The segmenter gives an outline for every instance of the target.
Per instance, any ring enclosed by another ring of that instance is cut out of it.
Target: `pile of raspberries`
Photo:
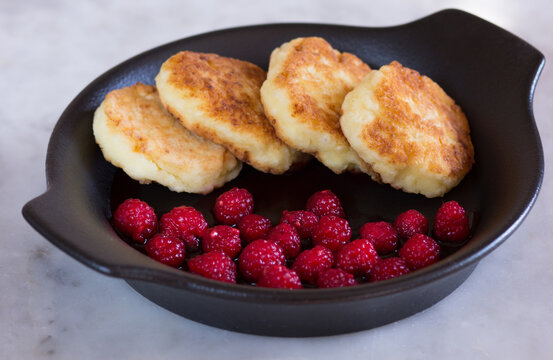
[[[254,198],[247,189],[234,188],[223,193],[216,200],[212,211],[218,224],[210,228],[202,213],[191,206],[179,206],[162,215],[159,220],[153,208],[140,199],[126,199],[114,212],[112,222],[116,230],[133,242],[143,244],[146,254],[161,263],[212,279],[232,283],[241,282],[263,287],[291,289],[344,287],[366,282],[375,282],[397,277],[433,264],[440,259],[442,244],[457,245],[467,241],[470,232],[469,221],[465,209],[455,201],[445,202],[436,212],[431,236],[429,236],[429,222],[423,214],[413,209],[399,214],[393,223],[383,221],[366,223],[359,228],[359,239],[351,239],[352,232],[339,198],[330,190],[316,192],[308,199],[304,210],[284,210],[279,223],[275,225],[266,217],[254,213]]]

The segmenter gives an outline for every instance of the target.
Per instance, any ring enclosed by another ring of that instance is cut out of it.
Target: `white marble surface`
[[[549,0],[445,1],[270,1],[82,1],[0,0],[0,171],[0,226],[2,230],[0,257],[0,359],[154,359],[158,358],[247,359],[366,359],[551,359],[553,355],[553,265],[552,217],[553,185],[547,172],[541,193],[527,219],[517,232],[482,262],[470,278],[455,292],[437,305],[415,316],[380,328],[347,335],[307,339],[269,338],[239,334],[202,325],[177,316],[154,305],[136,293],[122,280],[106,277],[87,268],[52,246],[26,224],[19,213],[22,205],[45,189],[44,164],[48,138],[59,115],[74,96],[100,73],[133,55],[165,42],[206,31],[239,25],[286,21],[339,23],[357,25],[382,26],[403,23],[447,7],[461,8],[491,21],[525,39],[543,52],[548,59],[553,58],[553,5]],[[534,104],[535,114],[543,142],[547,165],[552,160],[553,72],[547,64],[536,89]]]

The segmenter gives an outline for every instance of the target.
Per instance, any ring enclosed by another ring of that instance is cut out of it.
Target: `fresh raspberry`
[[[121,203],[113,214],[113,224],[116,229],[124,235],[130,237],[134,242],[143,243],[155,233],[157,228],[157,217],[153,209],[147,203],[137,199],[128,199]]]
[[[400,214],[396,219],[394,223],[394,227],[396,230],[399,237],[405,240],[407,240],[412,236],[416,234],[427,234],[429,226],[428,225],[428,221],[424,215],[416,210],[412,209]]]
[[[309,211],[300,210],[294,211],[290,211],[284,210],[281,218],[279,223],[287,223],[294,226],[301,238],[310,238],[319,220],[319,218],[313,213]]]
[[[166,213],[161,217],[160,226],[161,233],[177,237],[184,241],[189,250],[194,251],[199,249],[199,239],[208,226],[207,222],[201,213],[192,207],[182,206],[173,208],[170,212]]]
[[[388,254],[395,251],[397,247],[398,241],[397,233],[393,226],[387,222],[381,221],[379,222],[369,222],[364,224],[359,230],[361,238],[370,240],[374,245],[374,247],[378,254],[383,255]]]
[[[283,265],[271,265],[264,268],[262,272],[261,276],[258,282],[256,286],[273,288],[296,289],[300,289],[303,287],[299,278],[295,271],[292,270]]]
[[[145,246],[146,253],[152,258],[164,264],[177,268],[182,265],[185,259],[185,243],[177,237],[160,234],[158,233],[148,240]]]
[[[431,265],[439,260],[440,252],[440,246],[435,240],[428,236],[423,234],[415,234],[405,243],[399,251],[399,256],[404,259],[406,264],[410,270],[416,270]]]
[[[212,279],[230,283],[236,283],[236,265],[229,256],[221,251],[212,251],[194,257],[187,261],[190,272]]]
[[[368,276],[379,258],[372,242],[366,239],[358,239],[347,244],[336,253],[336,267],[357,276]]]
[[[272,226],[271,220],[261,215],[255,214],[250,214],[243,217],[239,222],[237,226],[240,231],[240,234],[243,240],[247,243],[251,242],[258,239],[264,239],[267,237],[268,233]]]
[[[371,281],[375,282],[378,281],[385,280],[400,276],[409,273],[410,271],[406,264],[404,259],[399,257],[389,257],[391,258],[382,259],[378,260],[374,266],[371,273]]]
[[[216,250],[221,250],[230,257],[233,258],[241,251],[241,243],[240,232],[238,229],[225,225],[217,225],[205,231],[202,237],[202,248],[204,252],[208,252]]]
[[[351,239],[351,229],[346,219],[334,216],[322,216],[313,233],[312,239],[313,245],[322,245],[334,251],[338,250]]]
[[[448,201],[441,206],[438,210],[434,221],[433,232],[434,236],[439,240],[456,243],[464,241],[468,236],[470,231],[468,218],[465,210],[460,204],[455,201]]]
[[[336,195],[330,190],[325,190],[314,193],[307,201],[305,210],[312,212],[319,217],[327,215],[331,215],[343,218],[345,218],[345,214],[342,206],[340,201]]]
[[[222,224],[231,225],[237,224],[243,217],[252,213],[254,205],[253,197],[248,190],[241,188],[235,188],[223,193],[216,199],[213,211],[216,219]]]
[[[329,269],[319,274],[317,282],[317,286],[320,288],[327,288],[344,287],[356,285],[358,284],[358,282],[353,275],[341,269]]]
[[[271,241],[260,239],[252,242],[243,249],[239,256],[239,269],[242,274],[247,280],[256,281],[260,278],[263,268],[269,265],[283,265],[285,262],[285,257],[282,248]]]
[[[283,249],[284,254],[288,259],[295,258],[300,251],[301,244],[301,240],[295,228],[291,224],[283,223],[276,226],[270,230],[266,239],[274,242]]]
[[[315,284],[320,273],[331,268],[334,262],[334,257],[332,251],[325,247],[321,246],[316,246],[311,249],[305,250],[299,254],[292,265],[292,268],[305,283]]]

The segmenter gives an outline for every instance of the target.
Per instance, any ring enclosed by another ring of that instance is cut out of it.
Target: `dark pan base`
[[[232,331],[267,336],[292,337],[304,337],[327,336],[360,331],[377,327],[408,317],[435,304],[447,296],[466,280],[475,268],[476,263],[449,277],[441,279],[434,283],[393,294],[387,294],[366,299],[353,299],[349,301],[340,301],[312,302],[303,304],[259,303],[246,300],[229,301],[210,295],[202,295],[184,292],[178,289],[149,282],[128,280],[129,285],[146,298],[166,309],[192,320],[205,324]]]

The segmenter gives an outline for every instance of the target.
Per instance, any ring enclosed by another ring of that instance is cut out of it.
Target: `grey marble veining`
[[[20,214],[22,204],[45,190],[44,165],[47,141],[59,115],[75,95],[99,74],[135,54],[169,41],[206,31],[239,25],[273,22],[320,22],[372,26],[386,26],[410,21],[447,7],[461,8],[485,18],[525,39],[543,52],[548,59],[553,58],[553,4],[549,1],[396,1],[301,1],[289,0],[266,2],[205,0],[200,2],[144,1],[22,1],[0,0],[0,172],[0,226],[2,233],[0,260],[0,359],[155,359],[159,358],[246,359],[406,359],[551,359],[553,343],[549,338],[553,327],[552,207],[553,193],[551,178],[547,172],[539,198],[527,219],[512,237],[482,261],[473,274],[458,290],[430,309],[404,320],[373,330],[338,336],[308,339],[269,338],[239,334],[202,325],[177,316],[155,305],[136,293],[122,280],[106,277],[87,268],[52,246],[26,224]],[[553,129],[553,72],[547,64],[536,89],[534,104],[535,115],[544,146],[546,165],[551,161]]]

